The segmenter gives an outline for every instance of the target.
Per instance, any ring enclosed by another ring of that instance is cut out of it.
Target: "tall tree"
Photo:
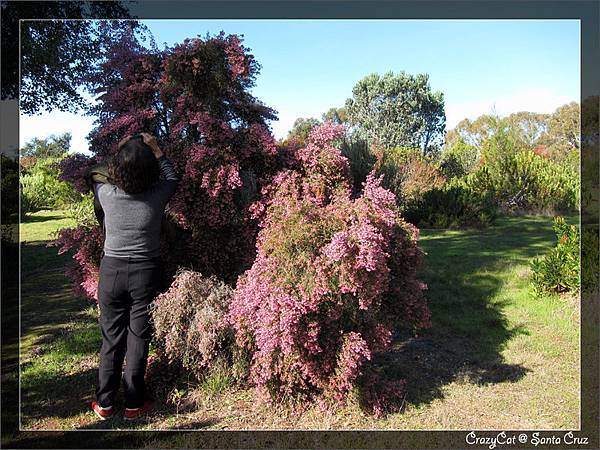
[[[533,149],[539,142],[540,138],[547,129],[549,114],[522,111],[510,114],[506,119],[514,131],[516,138],[521,144],[525,148]]]
[[[291,130],[288,133],[287,137],[285,141],[289,142],[294,139],[298,144],[303,145],[306,141],[312,129],[316,126],[320,124],[320,120],[313,118],[297,118],[294,123]]]
[[[169,203],[168,219],[173,233],[163,239],[163,255],[168,274],[172,275],[178,266],[193,267],[206,275],[216,274],[230,282],[250,264],[255,250],[256,223],[252,220],[249,206],[278,167],[278,148],[266,122],[277,117],[275,112],[250,94],[260,66],[238,36],[221,34],[187,40],[172,47],[163,49],[148,49],[141,45],[131,32],[112,45],[94,83],[98,100],[92,111],[97,118],[89,139],[95,156],[89,159],[80,154],[71,154],[61,162],[62,178],[75,184],[81,181],[81,174],[89,164],[104,160],[118,151],[118,142],[125,136],[143,131],[156,135],[160,146],[177,168],[180,175],[180,187]],[[71,272],[76,285],[86,287],[88,294],[93,295],[101,246],[100,229],[81,226],[77,229],[63,232],[59,241],[66,248],[73,248],[85,253]]]
[[[563,155],[567,153],[571,150],[580,149],[580,110],[579,103],[575,102],[571,102],[557,108],[552,114],[548,116],[546,130],[540,138],[539,143],[543,144],[550,148],[551,152],[558,155]]]
[[[20,155],[23,157],[31,157],[42,158],[57,157],[66,154],[70,148],[71,138],[71,133],[67,132],[57,136],[56,135],[52,135],[47,138],[39,139],[41,138],[34,138],[26,143],[20,150]]]
[[[77,112],[87,105],[81,89],[87,86],[87,80],[103,59],[105,48],[116,34],[132,28],[143,34],[148,30],[136,21],[119,21],[69,20],[63,19],[87,19],[96,17],[109,18],[130,18],[129,12],[122,2],[60,1],[42,2],[2,1],[2,99],[16,98],[20,95],[20,108],[22,113],[32,114],[56,108],[66,111]],[[21,85],[19,94],[19,45],[19,35],[21,46]]]
[[[409,147],[420,148],[424,154],[435,153],[441,146],[446,120],[444,109],[443,93],[431,91],[428,74],[409,75],[403,71],[396,75],[390,71],[381,76],[375,73],[368,75],[357,83],[352,90],[353,96],[345,102],[350,124],[361,134],[370,139],[379,141],[384,147]]]
[[[322,115],[323,122],[327,122],[327,121],[339,124],[344,124],[348,122],[348,115],[347,111],[345,107],[338,108],[330,108],[327,112]]]
[[[445,145],[450,146],[457,142],[462,142],[475,147],[481,147],[482,143],[491,137],[496,130],[497,121],[496,121],[494,116],[489,114],[484,114],[473,120],[466,118],[462,120],[451,130],[446,133],[445,140]]]

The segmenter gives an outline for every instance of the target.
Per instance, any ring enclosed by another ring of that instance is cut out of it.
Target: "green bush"
[[[405,211],[409,204],[420,201],[427,192],[442,187],[447,180],[441,173],[435,161],[422,155],[420,149],[401,147],[395,147],[382,152],[379,157],[377,174],[384,174],[383,186],[394,193],[396,197],[396,202],[401,211]]]
[[[506,211],[524,210],[532,212],[565,211],[572,211],[578,209],[579,199],[579,176],[570,167],[560,164],[536,154],[532,151],[521,151],[500,156],[494,160],[487,162],[490,174],[489,185],[482,187],[494,192],[499,206]]]
[[[94,197],[93,193],[90,192],[86,194],[82,194],[79,201],[73,202],[70,203],[67,208],[67,216],[73,219],[79,225],[93,226],[97,225],[98,222],[94,212],[94,204],[93,206]]]
[[[462,178],[453,178],[441,187],[433,189],[427,192],[419,199],[410,203],[403,213],[405,219],[419,227],[434,228],[448,228],[466,226],[485,226],[493,222],[497,216],[497,209],[493,191],[483,188],[489,184],[489,174],[486,167],[482,167],[475,172]]]
[[[580,286],[580,236],[578,227],[574,225],[568,225],[565,221],[564,217],[558,216],[553,219],[553,228],[557,237],[557,244],[544,256],[535,258],[531,261],[532,275],[531,281],[536,292],[539,293],[547,291],[559,292],[572,291],[578,291]]]
[[[59,162],[63,157],[51,157],[47,158],[38,158],[33,165],[23,172],[20,179],[21,187],[21,209],[23,213],[45,208],[52,209],[60,209],[65,208],[72,203],[80,200],[81,195],[66,182],[59,179],[59,169],[55,167],[55,163]]]
[[[460,178],[476,170],[478,159],[478,149],[474,146],[468,144],[461,138],[443,150],[441,157],[440,168],[442,173],[447,179]]]
[[[2,174],[0,182],[0,192],[1,200],[0,204],[1,214],[1,223],[4,225],[18,223],[18,188],[19,170],[18,163],[15,159],[7,157],[3,154],[0,154],[0,166],[2,169]]]

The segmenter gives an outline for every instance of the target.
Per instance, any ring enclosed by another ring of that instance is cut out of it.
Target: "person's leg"
[[[127,337],[127,344],[126,363],[124,376],[125,398],[125,406],[132,409],[142,407],[146,398],[144,378],[147,362],[149,346],[152,334],[149,308],[157,292],[161,268],[160,263],[154,261],[130,262],[129,291],[132,301],[129,319],[129,327]]]
[[[103,258],[100,268],[98,291],[98,301],[100,308],[100,327],[102,335],[102,344],[100,352],[99,371],[99,381],[96,391],[97,402],[102,407],[112,406],[122,378],[122,368],[127,339],[127,327],[129,322],[128,293],[126,289],[126,278],[127,274],[121,263],[115,259]]]

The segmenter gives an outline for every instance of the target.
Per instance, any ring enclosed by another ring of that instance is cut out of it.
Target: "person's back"
[[[105,241],[104,248],[105,255],[113,257],[150,258],[157,258],[160,254],[160,246],[159,239],[162,216],[166,205],[176,189],[178,182],[172,165],[163,155],[158,161],[160,172],[165,179],[156,183],[148,189],[140,193],[130,194],[115,185],[107,183],[98,183],[94,184],[95,191],[104,212]]]

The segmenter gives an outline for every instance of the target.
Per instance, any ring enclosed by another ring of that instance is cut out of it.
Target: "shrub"
[[[467,144],[463,138],[461,137],[443,150],[440,163],[441,172],[447,179],[460,178],[476,170],[478,161],[478,152],[477,147]]]
[[[81,195],[81,200],[70,204],[67,209],[67,216],[74,220],[77,224],[86,226],[90,228],[98,224],[98,222],[94,212],[93,201],[93,193],[89,192],[88,193]]]
[[[580,236],[578,227],[574,225],[568,225],[565,221],[564,217],[558,216],[553,219],[553,229],[556,233],[557,241],[556,245],[547,254],[542,257],[536,257],[531,261],[532,275],[532,283],[537,293],[547,291],[559,292],[572,291],[578,291],[580,286]]]
[[[378,173],[384,175],[383,182],[384,186],[395,194],[397,203],[403,212],[411,202],[419,201],[426,193],[432,190],[443,186],[446,180],[433,162],[423,157],[418,149],[402,148],[398,147],[391,149],[387,149],[380,152],[380,160],[378,163]]]
[[[0,180],[0,194],[1,198],[0,207],[1,214],[0,218],[3,225],[18,223],[19,197],[18,182],[19,184],[19,168],[18,163],[15,159],[8,157],[4,154],[0,152],[0,165],[2,172],[2,176]]]
[[[342,153],[348,160],[353,182],[353,189],[355,193],[359,193],[368,175],[373,169],[377,161],[377,153],[371,150],[368,140],[358,138],[351,136],[343,138],[340,149]]]
[[[554,161],[529,150],[523,150],[495,156],[494,159],[485,161],[489,174],[481,188],[494,193],[498,206],[506,212],[525,210],[531,212],[543,212],[572,211],[579,208],[579,176],[571,167]]]
[[[410,203],[404,213],[406,220],[420,227],[437,228],[445,228],[467,226],[486,226],[493,222],[497,216],[497,208],[493,191],[486,190],[489,175],[486,168],[482,167],[475,172],[462,178],[453,178],[440,188],[433,189],[427,192],[419,199]]]
[[[21,184],[21,193],[22,211],[27,212],[44,208],[52,209],[59,208],[65,208],[70,204],[79,200],[79,196],[76,190],[69,184],[59,178],[59,171],[55,166],[62,158],[56,158],[37,158],[34,164],[29,167],[21,176],[20,180]]]
[[[66,228],[59,230],[56,234],[56,239],[50,242],[48,246],[59,247],[58,253],[62,254],[69,251],[73,251],[73,261],[67,265],[66,274],[71,280],[74,294],[80,296],[97,300],[97,289],[99,273],[99,267],[103,249],[104,239],[102,231],[98,225],[89,226],[84,224],[73,228]]]
[[[341,126],[326,124],[312,130],[306,147],[298,151],[299,169],[280,172],[271,186],[263,190],[263,200],[253,207],[261,226],[257,242],[257,257],[252,267],[239,278],[228,316],[236,330],[238,343],[253,353],[250,378],[261,394],[271,399],[312,398],[321,395],[329,402],[343,403],[352,389],[369,373],[368,363],[374,353],[388,348],[394,326],[404,326],[419,329],[430,325],[429,312],[422,292],[425,287],[415,276],[424,254],[416,244],[418,230],[400,218],[393,193],[379,186],[381,181],[371,174],[367,177],[361,197],[352,200],[350,170],[347,159],[331,144],[344,132]]]
[[[1,211],[0,220],[0,233],[1,249],[6,261],[12,260],[9,255],[18,256],[18,251],[19,247],[18,243],[19,211],[19,197],[18,193],[19,179],[19,167],[16,158],[11,158],[0,152],[0,166],[1,170],[0,185],[0,207]]]
[[[211,368],[220,367],[224,361],[232,365],[235,356],[239,356],[234,347],[234,332],[225,319],[233,291],[230,287],[213,277],[204,277],[199,273],[187,270],[183,270],[178,273],[169,289],[157,297],[151,308],[157,346],[160,354],[164,355],[169,363],[178,363],[197,379],[201,379]]]

